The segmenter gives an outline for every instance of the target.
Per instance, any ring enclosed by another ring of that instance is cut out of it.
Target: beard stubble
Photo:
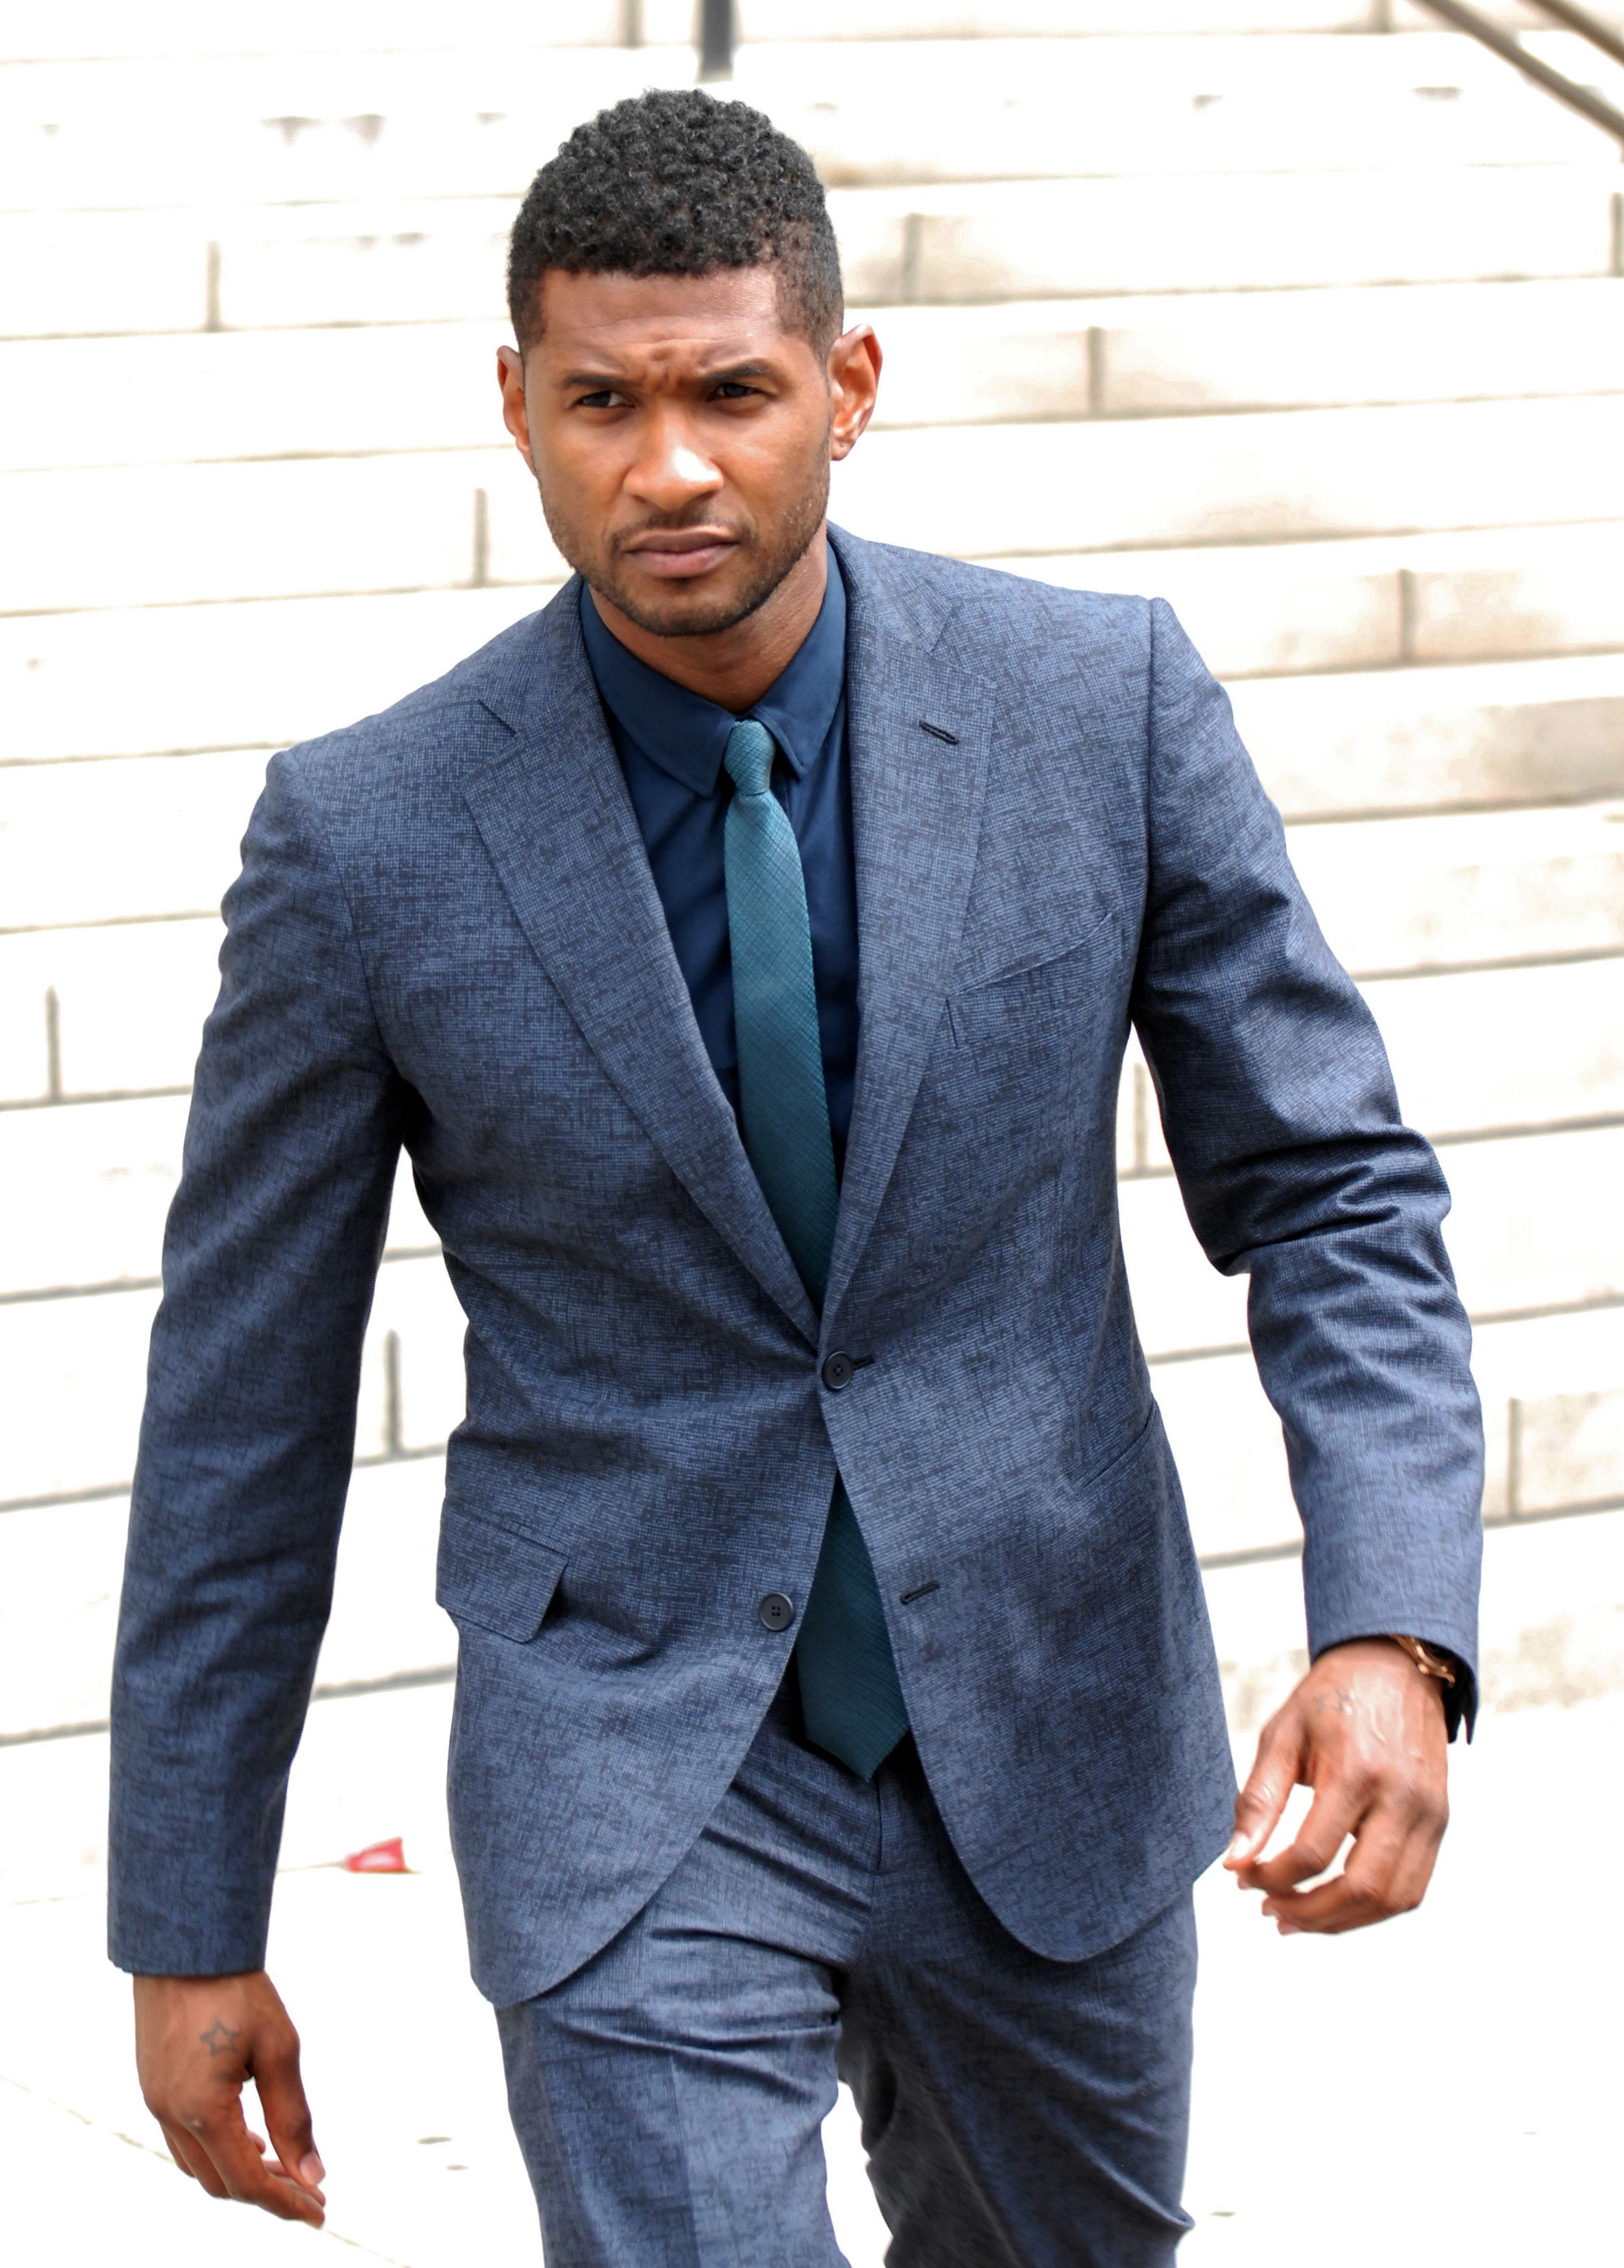
[[[704,604],[687,597],[687,585],[674,585],[666,609],[657,609],[626,587],[627,576],[615,571],[624,556],[619,547],[628,538],[589,540],[578,524],[538,477],[542,514],[558,551],[591,587],[647,634],[665,637],[707,637],[728,630],[762,608],[807,551],[826,516],[830,486],[827,435],[796,496],[765,526],[719,522],[705,507],[679,517],[653,516],[626,534],[676,533],[688,527],[725,525],[749,564],[743,588]]]

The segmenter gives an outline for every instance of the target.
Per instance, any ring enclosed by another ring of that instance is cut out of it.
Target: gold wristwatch
[[[1424,1642],[1411,1635],[1389,1633],[1390,1640],[1401,1647],[1422,1674],[1437,1680],[1446,1686],[1452,1687],[1457,1683],[1457,1672],[1452,1661],[1427,1646]]]

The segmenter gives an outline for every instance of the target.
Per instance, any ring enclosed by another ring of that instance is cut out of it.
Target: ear
[[[502,394],[503,422],[533,475],[535,470],[531,449],[523,357],[518,349],[504,345],[498,348],[496,358],[498,384]]]
[[[841,335],[829,352],[827,372],[833,406],[830,453],[833,461],[842,460],[855,446],[873,415],[884,356],[871,326],[863,323]]]

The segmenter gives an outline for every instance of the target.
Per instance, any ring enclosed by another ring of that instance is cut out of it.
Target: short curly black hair
[[[775,264],[783,320],[823,357],[841,328],[843,299],[837,247],[821,184],[808,154],[759,111],[689,89],[650,91],[618,103],[577,128],[533,180],[511,232],[507,277],[510,313],[522,350],[541,332],[541,280],[548,267],[574,273],[702,276],[721,269]]]

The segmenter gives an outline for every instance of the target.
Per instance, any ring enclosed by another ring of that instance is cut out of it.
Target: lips
[[[630,545],[622,547],[622,556],[633,559],[640,569],[660,579],[689,579],[709,572],[738,548],[737,539],[713,529],[654,531]]]

